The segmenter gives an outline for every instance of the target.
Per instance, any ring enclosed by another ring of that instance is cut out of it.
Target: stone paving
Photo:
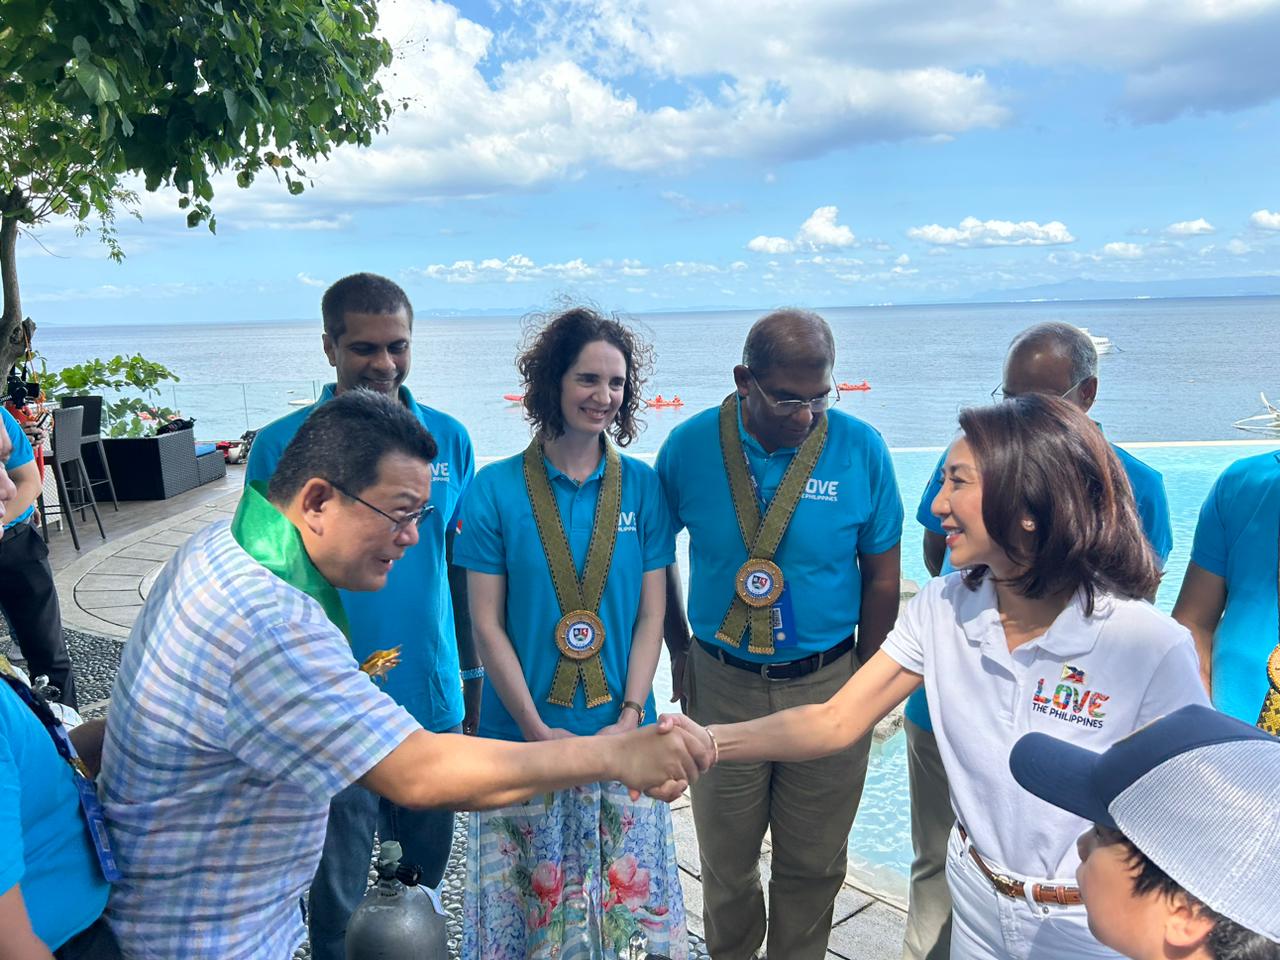
[[[89,674],[86,691],[100,700],[81,696],[83,712],[93,717],[104,710],[118,656],[101,637],[124,640],[163,564],[192,533],[212,521],[232,516],[239,493],[232,493],[213,501],[181,511],[145,529],[92,547],[55,575],[65,626],[76,633],[69,637],[79,672]],[[829,960],[888,960],[900,957],[905,923],[904,905],[846,882],[837,900],[828,955]],[[689,918],[691,960],[704,959],[700,866],[691,810],[687,797],[672,805],[680,874]],[[457,942],[465,848],[465,818],[459,817],[455,846],[442,893],[451,914],[451,946]],[[764,883],[769,877],[769,847],[766,841],[760,868]]]

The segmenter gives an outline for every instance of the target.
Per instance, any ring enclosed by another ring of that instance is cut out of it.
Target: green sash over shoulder
[[[580,679],[584,687],[589,709],[612,701],[599,655],[606,637],[599,610],[614,551],[621,500],[621,462],[616,449],[603,437],[605,464],[597,499],[593,529],[581,581],[577,577],[576,568],[548,476],[540,443],[535,438],[523,454],[523,472],[534,517],[562,615],[555,629],[555,642],[561,654],[547,701],[562,706],[571,706]]]
[[[821,417],[799,449],[785,472],[763,518],[739,432],[737,393],[726,397],[719,410],[719,433],[722,453],[740,533],[749,557],[736,574],[734,600],[716,632],[716,639],[733,647],[740,647],[744,631],[750,626],[748,652],[759,655],[774,654],[771,607],[781,595],[784,587],[784,573],[772,560],[824,447],[828,428],[827,417]]]
[[[307,554],[298,530],[266,497],[266,484],[256,480],[245,489],[231,524],[231,533],[236,542],[255,560],[275,575],[318,602],[331,622],[349,639],[350,626],[338,592],[313,565]]]

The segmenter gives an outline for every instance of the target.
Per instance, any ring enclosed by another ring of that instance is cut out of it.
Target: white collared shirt
[[[904,608],[882,648],[894,661],[924,677],[931,719],[949,780],[952,805],[977,849],[990,863],[1019,878],[1073,880],[1078,861],[1074,840],[1089,825],[1083,820],[1023,790],[1011,776],[1008,759],[1013,745],[1026,732],[1043,732],[1098,752],[1165,713],[1190,703],[1209,704],[1199,677],[1197,657],[1189,631],[1146,602],[1098,594],[1092,615],[1086,615],[1081,591],[1043,634],[1010,652],[997,610],[995,589],[989,577],[974,591],[964,585],[962,572],[931,580]],[[1065,796],[1076,786],[1065,780],[1060,787]]]

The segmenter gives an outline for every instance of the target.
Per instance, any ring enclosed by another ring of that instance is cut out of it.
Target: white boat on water
[[[1080,330],[1089,337],[1099,355],[1107,354],[1113,351],[1114,345],[1108,337],[1095,335],[1086,328],[1081,327]]]
[[[1246,431],[1272,434],[1280,430],[1280,408],[1268,400],[1263,392],[1260,396],[1265,412],[1236,421],[1233,425],[1237,428]]]

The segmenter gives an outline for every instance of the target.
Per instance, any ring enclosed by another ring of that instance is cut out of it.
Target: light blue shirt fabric
[[[102,876],[83,816],[70,767],[56,752],[51,736],[27,706],[5,681],[0,680],[0,894],[20,884],[33,931],[53,951],[97,920],[107,902],[109,885]]]
[[[795,624],[795,641],[777,647],[772,657],[749,653],[745,640],[733,654],[754,662],[785,662],[830,648],[850,635],[860,620],[861,577],[856,558],[859,553],[874,555],[890,549],[901,540],[903,509],[889,452],[880,434],[865,421],[829,409],[827,441],[774,558],[784,574]],[[658,452],[657,467],[677,531],[687,528],[690,534],[689,623],[697,639],[723,646],[713,638],[735,595],[735,575],[748,556],[738,525],[720,445],[717,407],[701,412],[675,429]],[[797,449],[783,447],[770,454],[743,428],[739,403],[738,429],[750,468],[764,503],[770,502]]]
[[[588,709],[582,684],[577,685],[572,708],[547,702],[560,654],[553,634],[561,615],[549,566],[535,522],[525,483],[521,454],[491,464],[479,472],[466,499],[461,530],[455,544],[455,563],[472,571],[506,576],[506,631],[520,662],[533,701],[544,723],[587,736],[616,721],[623,701],[633,632],[639,614],[643,574],[674,563],[674,537],[659,481],[652,467],[623,455],[621,504],[614,552],[599,611],[606,630],[601,659],[612,702]],[[580,485],[543,459],[579,577],[586,560],[605,461],[603,457],[596,471]],[[491,684],[484,685],[479,735],[517,741],[525,739]],[[656,718],[652,691],[644,704],[648,723]]]
[[[392,566],[386,585],[377,592],[339,591],[351,628],[351,648],[359,662],[377,651],[402,646],[400,663],[385,677],[384,690],[431,732],[448,731],[462,722],[464,715],[453,607],[449,589],[444,537],[461,516],[460,503],[475,472],[474,454],[467,431],[456,419],[416,402],[407,387],[400,387],[400,398],[433,436],[440,452],[432,465],[431,502],[436,508],[419,527],[420,540]],[[246,485],[255,480],[269,481],[287,445],[312,411],[334,396],[334,383],[325,387],[316,404],[282,417],[260,430],[252,444],[245,474]]]
[[[1191,557],[1192,563],[1226,580],[1226,606],[1216,631],[1212,657],[1212,699],[1216,708],[1249,723],[1256,723],[1268,688],[1265,663],[1280,637],[1277,593],[1280,557],[1280,450],[1236,461],[1217,479],[1200,511]]]
[[[331,798],[373,768],[420,726],[357,667],[347,641],[317,601],[268,571],[235,542],[228,522],[220,521],[195,534],[162,569],[125,645],[112,694],[98,788],[124,880],[113,886],[106,915],[126,957],[198,960],[259,960],[289,957],[305,935],[298,903],[313,879],[322,851]]]
[[[1162,475],[1157,471],[1115,444],[1110,444],[1129,478],[1144,533],[1163,566],[1169,557],[1173,545],[1170,509]],[[947,455],[945,450],[922,496],[917,510],[916,519],[925,528],[939,535],[943,534],[941,522],[931,511],[932,504],[942,486],[942,469]],[[926,730],[932,729],[925,692],[922,687],[908,699],[904,712],[907,718]],[[949,562],[950,551],[946,550],[940,574],[944,576],[955,571]]]
[[[4,427],[12,445],[11,454],[5,462],[5,471],[12,471],[34,460],[34,452],[28,439],[15,417],[6,409],[0,406],[0,413],[3,417]],[[3,525],[6,530],[30,519],[36,506],[32,504],[18,517],[7,517]]]

